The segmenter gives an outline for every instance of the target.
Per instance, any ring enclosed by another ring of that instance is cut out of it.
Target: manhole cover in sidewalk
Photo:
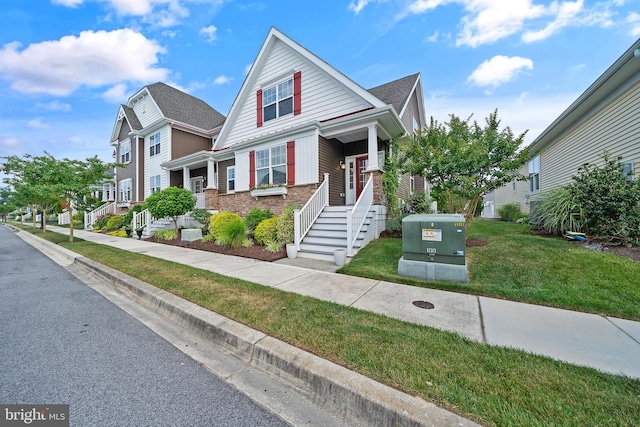
[[[434,308],[434,304],[431,303],[426,301],[413,301],[413,303],[412,304],[417,307],[424,309],[432,309]]]

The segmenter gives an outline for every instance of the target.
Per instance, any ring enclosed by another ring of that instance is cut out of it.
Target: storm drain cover
[[[434,308],[434,304],[431,303],[426,301],[413,301],[413,303],[412,304],[417,307],[424,309],[432,309]]]

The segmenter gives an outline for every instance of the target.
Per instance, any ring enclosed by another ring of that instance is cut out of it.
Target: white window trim
[[[293,114],[294,108],[294,99],[295,93],[294,84],[294,80],[293,76],[288,76],[273,84],[270,84],[266,87],[262,89],[263,98],[262,101],[262,119],[264,123],[286,116]],[[288,83],[290,80],[291,84],[291,95],[287,97],[280,99],[279,96],[279,86],[284,83]],[[280,103],[285,100],[291,98],[291,111],[283,115],[280,114]],[[271,103],[265,105],[266,99],[265,93],[271,89],[275,89],[276,94],[275,101]],[[275,117],[268,119],[265,112],[265,108],[270,106],[275,104],[276,113]]]
[[[123,203],[127,203],[131,201],[132,197],[132,181],[131,177],[126,179],[122,180],[118,183],[119,197],[119,201]],[[127,184],[128,189],[125,190],[125,184]]]
[[[529,170],[529,193],[531,194],[540,193],[540,156],[538,155],[530,161],[528,166]],[[537,175],[537,188],[534,188],[534,184],[533,177]],[[537,168],[535,167],[537,162]]]
[[[161,134],[159,131],[149,136],[149,155],[152,156],[159,155],[161,152]],[[153,147],[158,147],[154,151]]]
[[[127,164],[131,162],[131,141],[127,141],[120,144],[120,163],[125,164]],[[124,158],[126,155],[126,159]],[[127,150],[124,149],[127,148]]]
[[[231,194],[235,193],[236,179],[236,171],[235,164],[234,166],[230,166],[226,168],[226,190],[227,194]],[[233,170],[234,175],[233,180],[229,179],[229,170]],[[234,181],[234,188],[235,189],[231,190],[229,185],[230,181]],[[256,173],[257,175],[257,171],[256,169]]]
[[[262,185],[279,185],[286,186],[288,181],[287,172],[288,174],[287,165],[287,148],[286,144],[278,144],[272,146],[260,149],[255,151],[255,179],[256,187],[260,187]],[[275,148],[279,148],[284,147],[285,156],[283,163],[274,164],[272,161],[272,150]],[[273,179],[273,169],[276,167],[280,167],[284,165],[285,176],[284,183],[280,183],[274,184]],[[268,166],[262,167],[258,167],[257,161],[258,163],[257,153],[263,151],[268,151],[268,158],[269,162]],[[266,184],[260,184],[258,177],[258,170],[268,169],[269,182]]]
[[[157,192],[161,191],[162,187],[161,183],[162,179],[160,174],[158,174],[150,177],[149,182],[149,187],[150,195],[152,195],[156,192]],[[157,180],[156,184],[158,185],[154,185],[154,180],[155,179]],[[153,190],[156,189],[156,191]]]

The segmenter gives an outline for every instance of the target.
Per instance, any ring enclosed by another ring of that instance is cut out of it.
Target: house
[[[575,101],[530,144],[531,159],[521,172],[529,177],[528,181],[516,181],[496,191],[492,198],[486,199],[483,216],[491,217],[491,209],[497,218],[498,207],[508,203],[519,203],[523,212],[529,212],[532,206],[549,190],[569,183],[573,175],[577,174],[578,168],[585,163],[596,164],[603,164],[602,154],[605,150],[613,157],[621,156],[624,169],[637,179],[640,162],[640,38],[617,60]]]
[[[118,205],[142,201],[156,190],[180,184],[200,196],[199,205],[211,211],[232,211],[244,216],[253,208],[269,208],[278,215],[286,205],[295,204],[302,208],[296,215],[296,244],[305,255],[313,257],[332,257],[335,248],[345,248],[350,255],[380,233],[384,226],[386,211],[382,185],[383,164],[390,141],[426,125],[420,74],[415,74],[366,90],[330,65],[278,30],[271,28],[233,103],[226,119],[203,102],[160,83],[147,86],[130,98],[126,106],[121,106],[111,140],[118,153],[118,161],[129,165],[117,175]],[[405,177],[402,187],[406,193],[426,190],[422,177]],[[154,152],[158,140],[160,152]]]

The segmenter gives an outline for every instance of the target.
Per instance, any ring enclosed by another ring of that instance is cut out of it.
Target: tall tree
[[[475,121],[471,122],[471,116],[464,121],[452,113],[448,122],[441,124],[431,118],[430,125],[423,130],[416,132],[404,147],[403,162],[405,172],[422,175],[433,185],[435,191],[441,194],[447,202],[449,212],[458,212],[464,214],[468,227],[472,222],[479,202],[485,194],[489,193],[515,179],[520,180],[528,179],[518,171],[528,158],[528,148],[522,148],[525,132],[516,137],[508,126],[500,131],[497,109],[485,119],[485,125],[481,126]]]
[[[14,192],[10,188],[6,187],[2,187],[0,190],[0,215],[3,222],[6,222],[8,215],[16,209],[16,206],[14,202]]]

